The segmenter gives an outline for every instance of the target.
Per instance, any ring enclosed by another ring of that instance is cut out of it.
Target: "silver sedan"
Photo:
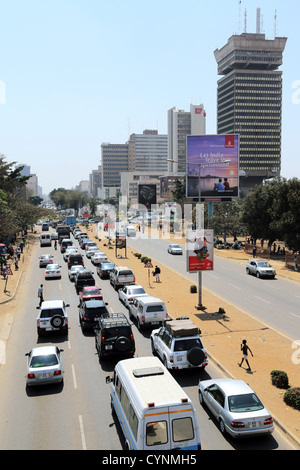
[[[272,416],[264,406],[254,391],[243,380],[227,379],[204,380],[199,382],[198,390],[200,403],[207,406],[219,423],[220,429],[223,434],[227,433],[235,438],[255,436],[262,434],[269,434],[273,432],[274,428]]]
[[[63,350],[51,345],[51,346],[34,347],[30,352],[25,354],[28,358],[27,365],[26,386],[39,385],[62,382],[63,380],[63,372],[61,358],[61,353]]]
[[[259,278],[262,277],[268,277],[275,278],[276,274],[276,273],[275,269],[271,266],[269,262],[265,260],[255,259],[251,259],[247,262],[246,266],[246,270],[247,274],[252,274],[257,275],[255,276]]]
[[[181,245],[177,244],[170,244],[168,247],[168,253],[173,254],[178,254],[182,255],[183,253],[183,251]]]
[[[144,288],[140,285],[128,285],[118,290],[118,296],[120,301],[129,309],[129,305],[133,303],[133,301],[135,298],[147,295],[147,294]]]
[[[73,265],[68,271],[68,276],[70,281],[73,282],[75,281],[76,276],[78,272],[85,269],[84,266],[80,265]]]

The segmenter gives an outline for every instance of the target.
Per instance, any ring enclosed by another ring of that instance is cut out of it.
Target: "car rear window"
[[[30,363],[30,367],[33,368],[44,367],[49,366],[53,366],[58,364],[57,356],[54,354],[48,354],[50,355],[45,355],[33,356]]]
[[[119,273],[119,275],[133,275],[133,272],[130,270],[121,270]]]
[[[174,346],[174,351],[187,351],[194,347],[198,347],[203,348],[203,346],[200,339],[195,338],[193,339],[179,339],[175,341]]]
[[[108,312],[106,308],[107,307],[95,307],[91,308],[87,308],[86,310],[86,314],[90,317],[95,317],[108,316]]]
[[[87,296],[94,295],[99,295],[100,293],[99,289],[97,288],[93,288],[95,289],[89,289],[89,290],[84,292],[84,295],[89,295]]]
[[[64,312],[63,309],[59,308],[54,308],[52,309],[45,309],[41,310],[40,318],[47,318],[52,317],[56,315],[64,316]]]
[[[157,312],[164,311],[164,309],[163,305],[160,304],[156,305],[149,306],[146,308],[146,312],[150,313],[153,312]]]
[[[103,334],[104,334],[106,339],[116,339],[121,336],[125,336],[126,337],[130,336],[131,332],[130,327],[128,326],[124,326],[122,327],[114,327],[106,328],[103,330]]]

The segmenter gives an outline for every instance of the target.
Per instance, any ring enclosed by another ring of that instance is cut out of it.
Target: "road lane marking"
[[[82,445],[82,449],[85,450],[86,450],[86,443],[84,431],[82,415],[79,415],[79,424],[81,439]]]
[[[239,290],[242,290],[242,288],[231,283],[229,283],[231,286]]]
[[[299,315],[296,314],[292,312],[288,312],[289,314],[297,318],[299,318]]]
[[[71,364],[71,367],[73,379],[74,388],[77,389],[77,384],[75,370],[74,364]]]
[[[264,299],[258,296],[255,296],[256,299],[257,297],[257,299],[266,303],[271,304],[271,302]]]

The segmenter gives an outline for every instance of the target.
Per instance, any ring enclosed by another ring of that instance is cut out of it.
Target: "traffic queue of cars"
[[[187,317],[172,320],[169,316],[164,301],[148,294],[143,286],[136,284],[135,276],[131,269],[125,266],[115,266],[103,252],[97,251],[97,244],[89,239],[87,234],[76,227],[73,232],[73,236],[85,253],[89,252],[91,261],[97,268],[97,273],[100,279],[109,279],[110,283],[118,293],[118,298],[128,310],[129,318],[122,313],[110,313],[106,303],[91,271],[84,266],[83,256],[75,246],[68,243],[63,251],[63,259],[67,263],[69,280],[73,283],[79,296],[79,319],[82,330],[94,331],[96,349],[100,360],[113,356],[129,358],[135,355],[135,341],[129,319],[135,319],[138,330],[152,326],[150,338],[153,356],[157,356],[167,370],[172,371],[183,369],[197,369],[202,370],[208,365],[208,356],[197,326]],[[223,382],[219,380],[200,380],[198,387],[200,403],[208,407],[216,417],[222,433],[238,437],[272,433],[274,428],[272,418],[253,390],[242,381],[231,379]],[[28,366],[27,385],[33,385],[54,382],[62,380],[61,350],[54,347],[49,349],[35,348],[28,354]],[[67,333],[68,325],[67,305],[62,301],[45,301],[41,305],[37,321],[38,335],[53,331]],[[59,265],[54,265],[53,258],[43,254],[39,260],[41,268],[48,261],[45,272],[56,271],[58,275]],[[57,268],[48,269],[52,265]],[[40,353],[43,357],[37,359]]]

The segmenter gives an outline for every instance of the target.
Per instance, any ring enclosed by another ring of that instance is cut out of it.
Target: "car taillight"
[[[133,276],[133,279],[135,283],[135,276]]]
[[[143,324],[145,321],[145,317],[143,314],[141,318]]]
[[[128,301],[133,301],[133,298],[128,298]]]
[[[134,341],[134,338],[132,333],[130,336],[131,341]]]
[[[103,335],[101,338],[101,343],[104,344],[105,338]]]
[[[30,373],[27,375],[28,379],[32,379],[35,378],[35,374],[31,373]]]
[[[116,279],[116,282],[119,282],[118,276]]]
[[[264,420],[264,425],[269,425],[273,424],[273,418],[271,417],[267,418]]]
[[[55,371],[54,372],[54,376],[58,376],[61,375],[62,371],[61,370],[57,370]]]
[[[245,423],[241,421],[232,421],[231,424],[232,427],[237,428],[241,428],[245,427]]]

